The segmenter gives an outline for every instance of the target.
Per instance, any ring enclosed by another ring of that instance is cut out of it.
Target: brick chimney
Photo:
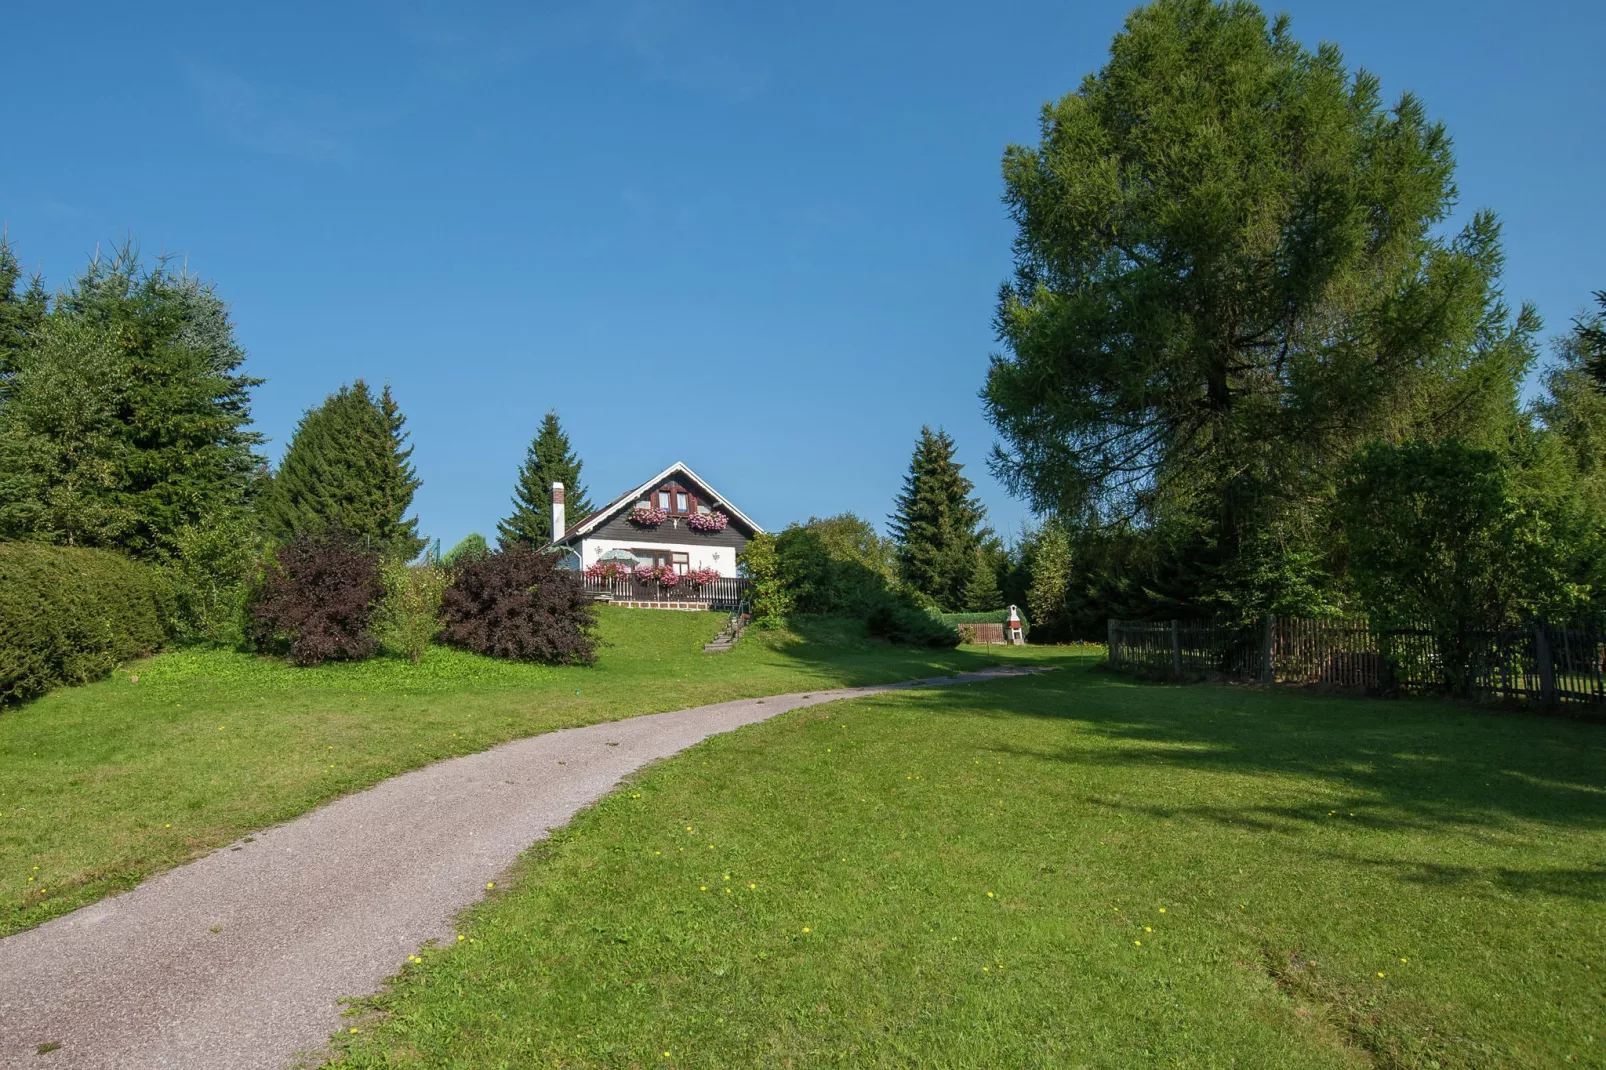
[[[566,531],[564,496],[564,486],[562,482],[554,482],[551,487],[551,524],[552,530],[551,539],[555,542]]]

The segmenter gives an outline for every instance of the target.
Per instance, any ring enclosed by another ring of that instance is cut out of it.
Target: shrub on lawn
[[[252,592],[250,604],[252,635],[261,650],[286,651],[293,662],[306,667],[330,660],[358,660],[372,655],[379,647],[371,626],[384,593],[379,554],[364,549],[352,535],[333,529],[322,533],[297,536],[275,551]]]
[[[248,633],[246,608],[254,574],[261,564],[261,540],[251,519],[240,510],[214,510],[198,522],[180,526],[174,536],[176,553],[163,567],[164,576],[171,588],[175,606],[174,636],[181,642],[238,646]]]
[[[559,567],[559,558],[514,543],[495,552],[460,564],[442,599],[442,641],[476,653],[513,660],[565,664],[592,664],[595,660],[596,606],[585,590],[580,573]]]
[[[415,663],[419,662],[441,629],[440,609],[449,574],[445,569],[428,563],[410,565],[399,561],[389,561],[381,568],[385,593],[377,615],[376,629],[380,643],[388,652],[406,656]]]
[[[31,698],[58,685],[85,683],[102,677],[128,659],[153,653],[166,638],[173,610],[167,585],[153,568],[111,551],[12,541],[0,544],[0,701]]]
[[[938,648],[953,648],[962,641],[958,629],[916,605],[908,598],[889,593],[884,595],[869,608],[866,617],[867,628],[870,634],[883,637],[895,643]]]

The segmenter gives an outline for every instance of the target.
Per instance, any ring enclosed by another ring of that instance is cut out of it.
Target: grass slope
[[[38,924],[257,829],[298,815],[330,799],[423,764],[553,729],[735,698],[832,685],[882,682],[996,664],[1001,656],[981,651],[924,651],[868,643],[845,622],[804,623],[798,633],[751,634],[731,653],[707,656],[700,648],[724,623],[716,614],[609,609],[600,618],[607,646],[592,668],[554,668],[501,662],[442,648],[432,649],[420,665],[386,659],[305,669],[232,652],[184,651],[159,655],[95,685],[58,691],[20,708],[0,711],[0,935]]]
[[[1081,668],[1042,677],[880,697],[809,709],[714,739],[651,769],[532,851],[491,899],[465,914],[458,944],[424,954],[335,1039],[338,1067],[810,1066],[1543,1067],[1606,1064],[1606,728],[1413,701],[1353,700],[1247,689],[1145,685]]]

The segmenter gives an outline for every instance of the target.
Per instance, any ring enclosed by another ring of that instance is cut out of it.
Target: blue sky
[[[1035,141],[1039,108],[1098,66],[1131,3],[732,4],[670,0],[589,4],[309,4],[11,5],[4,22],[9,122],[0,157],[0,213],[21,256],[60,285],[96,247],[132,233],[147,251],[181,254],[229,300],[254,373],[267,378],[253,408],[276,461],[299,414],[347,379],[389,381],[408,416],[423,486],[415,502],[424,531],[447,544],[504,516],[515,471],[543,411],[556,407],[583,457],[594,499],[604,499],[683,458],[764,526],[851,509],[879,523],[889,509],[922,422],[948,427],[998,529],[1013,532],[1027,515],[984,471],[992,438],[976,396],[986,368],[997,287],[1009,271],[1011,228],[1000,203],[999,157],[1007,143]],[[1296,33],[1310,45],[1327,38],[1381,77],[1387,97],[1409,88],[1448,124],[1457,146],[1463,211],[1492,206],[1504,218],[1510,297],[1535,301],[1555,333],[1605,284],[1606,8],[1596,2],[1359,1],[1288,4]]]

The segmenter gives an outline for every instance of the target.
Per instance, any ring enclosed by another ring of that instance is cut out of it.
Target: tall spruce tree
[[[962,466],[954,460],[955,442],[945,431],[924,426],[921,431],[901,493],[896,500],[896,512],[889,517],[889,528],[896,544],[900,578],[905,586],[945,608],[956,608],[964,604],[966,587],[972,575],[975,556],[981,541],[980,526],[985,514],[980,502],[970,496],[975,484],[962,474]]]
[[[68,546],[117,547],[133,526],[135,517],[118,492],[123,459],[119,419],[129,374],[123,354],[105,332],[72,317],[55,317],[46,329],[33,334],[12,379],[13,396],[0,410],[0,538],[46,541]]]
[[[417,536],[418,519],[404,517],[420,484],[410,460],[412,448],[406,445],[405,421],[387,385],[377,397],[362,379],[343,386],[301,419],[261,506],[268,537],[282,542],[299,535],[340,528],[387,555],[409,560],[421,552],[427,541]]]
[[[546,545],[557,533],[551,531],[550,489],[553,482],[563,482],[565,489],[566,516],[572,521],[586,517],[594,510],[587,489],[581,481],[582,462],[574,452],[554,410],[544,416],[540,429],[531,444],[520,470],[512,502],[514,508],[511,516],[498,524],[499,542],[504,545],[522,544],[537,548]]]
[[[8,394],[8,383],[20,369],[21,353],[28,339],[40,329],[48,312],[48,298],[39,275],[35,274],[25,288],[20,288],[21,269],[8,235],[0,234],[0,404]]]
[[[1606,291],[1597,291],[1594,295],[1598,308],[1594,313],[1581,315],[1573,321],[1572,343],[1583,356],[1586,367],[1600,389],[1606,390]]]
[[[10,427],[6,477],[0,481],[0,512],[27,537],[65,540],[67,530],[146,559],[164,560],[176,553],[180,530],[244,506],[264,461],[253,449],[262,438],[250,429],[249,393],[260,381],[240,372],[246,356],[235,340],[226,307],[211,287],[186,272],[172,272],[164,261],[145,267],[130,243],[108,258],[97,257],[45,316],[42,289],[35,283],[10,310],[11,339],[22,333],[20,347],[10,350],[6,408],[20,410]],[[72,384],[43,366],[60,356],[79,368],[93,368],[96,381]],[[81,519],[63,527],[63,502]],[[32,441],[33,460],[19,444]],[[110,405],[109,420],[95,415]]]
[[[1003,595],[997,580],[998,566],[996,555],[987,552],[979,546],[973,553],[973,564],[964,589],[963,602],[965,610],[975,612],[989,611],[1003,608]]]

